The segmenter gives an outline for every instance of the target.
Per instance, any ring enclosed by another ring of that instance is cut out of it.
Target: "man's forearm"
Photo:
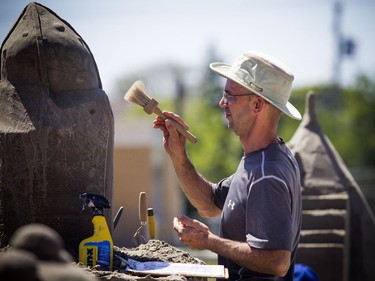
[[[288,271],[290,264],[290,251],[282,250],[269,250],[252,248],[245,242],[241,242],[225,239],[213,234],[210,234],[207,240],[207,249],[231,260],[235,263],[255,271],[270,274],[277,276],[284,276]]]
[[[213,217],[219,215],[221,211],[215,206],[213,199],[212,184],[201,175],[197,172],[194,166],[190,160],[187,155],[179,161],[171,159],[174,166],[175,172],[179,181],[183,191],[193,206],[197,209],[201,216],[206,217]]]

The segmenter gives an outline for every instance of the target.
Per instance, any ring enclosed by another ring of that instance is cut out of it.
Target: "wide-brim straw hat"
[[[263,98],[293,119],[301,120],[301,114],[289,101],[292,87],[292,83],[294,79],[293,75],[285,64],[269,55],[263,53],[252,51],[246,51],[231,65],[220,62],[214,62],[209,65],[211,69],[218,74],[239,84],[259,96]]]

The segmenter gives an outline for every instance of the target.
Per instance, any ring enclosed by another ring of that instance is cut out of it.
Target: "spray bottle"
[[[87,193],[84,193],[79,196],[84,201],[83,210],[87,207],[91,207],[93,211],[93,216],[92,221],[94,228],[94,235],[83,240],[79,245],[79,261],[88,266],[92,267],[98,265],[100,265],[101,270],[108,271],[112,271],[113,259],[113,241],[106,221],[104,215],[104,208],[110,208],[110,204],[106,198],[100,195]]]

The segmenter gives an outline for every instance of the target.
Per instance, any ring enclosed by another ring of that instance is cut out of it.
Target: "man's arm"
[[[270,274],[277,276],[283,276],[287,273],[290,266],[290,262],[291,252],[286,250],[272,250],[258,249],[250,247],[248,243],[244,242],[240,242],[222,238],[210,232],[208,227],[202,223],[196,220],[193,220],[185,216],[182,216],[174,219],[174,228],[180,238],[179,240],[191,248],[202,249],[207,249],[229,259],[235,263],[255,271]]]
[[[249,244],[245,242],[239,242],[221,238],[213,234],[207,241],[207,249],[231,260],[235,263],[248,268],[254,271],[275,275],[280,277],[287,274],[290,264],[290,259],[291,255],[290,251],[284,250],[275,250],[257,249],[249,246]]]
[[[183,191],[193,206],[198,210],[199,214],[203,217],[214,217],[220,214],[221,210],[217,208],[214,202],[213,194],[212,189],[212,183],[206,180],[203,176],[198,173],[193,165],[187,156],[181,161],[175,162],[172,160],[174,166],[175,172],[178,178]]]
[[[193,206],[197,209],[201,216],[206,217],[213,217],[220,214],[221,210],[217,208],[214,202],[212,188],[212,184],[196,171],[196,170],[189,158],[186,151],[185,146],[186,139],[178,133],[173,123],[168,119],[164,121],[162,118],[158,117],[154,121],[154,127],[162,130],[164,137],[164,147],[170,158],[174,167],[175,172],[183,191]],[[183,126],[188,129],[187,125],[182,120],[179,116],[169,112],[163,112],[166,116],[174,119]]]

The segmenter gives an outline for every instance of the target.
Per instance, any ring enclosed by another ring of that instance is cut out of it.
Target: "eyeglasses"
[[[227,92],[224,91],[222,96],[224,103],[233,102],[236,100],[236,97],[241,96],[250,96],[257,95],[252,93],[244,94],[231,94]]]

